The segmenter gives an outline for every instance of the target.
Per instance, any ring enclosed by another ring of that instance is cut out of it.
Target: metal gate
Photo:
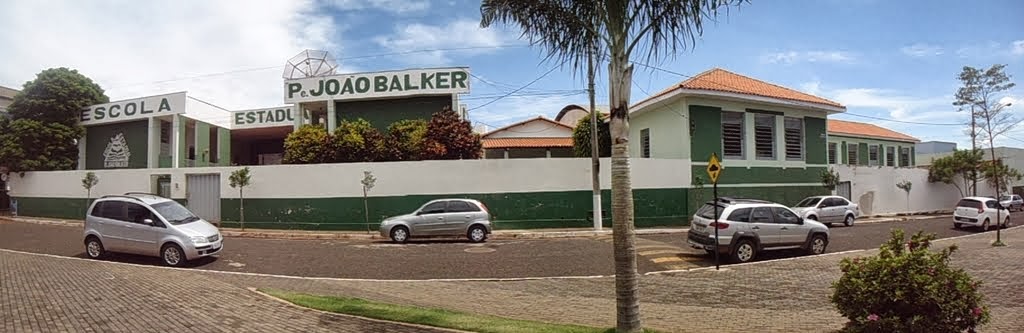
[[[212,223],[219,225],[221,219],[220,208],[220,183],[219,174],[187,174],[186,191],[186,195],[188,208],[194,213],[200,217]]]
[[[851,182],[849,181],[842,181],[838,183],[837,188],[837,195],[845,198],[852,201],[851,196]]]

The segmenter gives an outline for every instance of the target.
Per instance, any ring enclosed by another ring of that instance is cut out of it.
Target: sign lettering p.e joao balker
[[[358,99],[420,95],[466,93],[470,92],[469,68],[453,67],[455,68],[434,68],[368,73],[358,73],[287,80],[284,84],[284,102],[288,104],[314,101]]]
[[[80,124],[84,126],[143,119],[151,117],[184,113],[186,102],[185,92],[175,93],[118,101],[102,104],[94,105],[82,110],[80,114]]]

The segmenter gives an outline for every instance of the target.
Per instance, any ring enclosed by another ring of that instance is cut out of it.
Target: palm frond
[[[597,55],[602,54],[600,29],[596,24],[597,12],[601,6],[601,1],[590,0],[484,0],[481,3],[481,26],[486,28],[497,23],[517,26],[522,32],[520,37],[528,40],[531,45],[540,45],[546,52],[545,60],[555,59],[560,63],[570,65],[574,73],[584,71],[587,63],[587,52],[589,47],[597,46]]]

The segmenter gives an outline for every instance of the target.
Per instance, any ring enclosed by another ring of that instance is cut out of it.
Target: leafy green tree
[[[573,150],[576,157],[591,157],[591,117],[587,117],[582,117],[577,123],[573,130],[572,136],[573,140]],[[609,124],[604,120],[608,117],[598,111],[599,124],[598,127],[599,138],[598,136],[599,157],[607,157],[611,156],[611,137],[609,128]]]
[[[397,157],[390,160],[403,161],[419,160],[423,159],[424,143],[426,137],[428,122],[421,119],[410,119],[399,121],[391,124],[388,129],[387,142],[387,147],[393,147]]]
[[[479,134],[473,132],[470,122],[461,118],[458,114],[449,107],[445,107],[444,109],[433,114],[427,126],[424,155],[424,159],[446,160],[469,159],[479,159],[482,155],[482,145]]]
[[[31,81],[25,83],[22,90],[14,96],[12,103],[8,109],[9,121],[0,122],[0,164],[12,171],[40,171],[73,169],[77,166],[78,154],[77,142],[84,134],[84,128],[78,124],[81,110],[92,105],[110,102],[104,90],[89,78],[81,74],[76,70],[61,67],[43,70]]]
[[[333,137],[321,126],[317,125],[304,125],[297,130],[292,132],[285,138],[283,163],[288,164],[303,164],[334,163]]]
[[[952,155],[947,156],[933,160],[929,168],[928,181],[931,183],[942,183],[951,185],[958,189],[962,196],[967,196],[972,193],[973,185],[978,176],[979,168],[983,160],[983,152],[980,150],[963,149],[954,151]]]
[[[333,146],[336,162],[370,162],[383,161],[392,159],[397,155],[392,147],[388,147],[384,136],[366,120],[360,118],[353,120],[345,120],[340,123],[333,134],[334,140]]]
[[[610,126],[612,149],[612,212],[617,304],[617,332],[638,332],[642,330],[639,308],[639,279],[637,271],[632,189],[630,184],[628,107],[632,83],[633,53],[646,54],[648,59],[658,60],[664,51],[673,56],[679,48],[684,49],[696,43],[696,37],[702,34],[704,20],[714,20],[719,11],[744,0],[614,1],[580,0],[572,1],[509,0],[481,0],[481,26],[487,27],[494,23],[505,23],[519,27],[532,44],[545,47],[549,59],[559,59],[561,64],[569,64],[574,71],[582,71],[592,56],[609,61],[608,72],[611,121]]]
[[[1010,105],[999,101],[1004,93],[1016,86],[1005,72],[1006,64],[996,64],[985,70],[979,69],[968,66],[964,66],[958,77],[962,83],[956,94],[956,101],[953,105],[968,106],[972,109],[972,135],[979,130],[989,145],[990,161],[994,166],[997,160],[994,143],[995,137],[1000,136],[1017,126],[1022,121],[1006,108]],[[1000,182],[994,181],[996,197],[1000,197],[1005,189]],[[1000,228],[997,228],[995,244],[1002,244]],[[997,221],[1003,220],[998,210],[996,215]],[[979,127],[975,130],[975,124]]]
[[[87,203],[91,198],[91,190],[94,186],[98,184],[99,179],[94,172],[87,172],[81,181],[83,188],[87,190]]]
[[[239,191],[240,206],[239,204],[240,216],[240,226],[243,231],[245,222],[244,217],[244,188],[251,184],[251,173],[249,167],[245,167],[234,171],[229,175],[229,186],[233,188],[237,188]]]
[[[1015,181],[1020,181],[1024,176],[1018,170],[1003,163],[1002,159],[997,159],[995,163],[986,160],[981,167],[982,177],[986,182],[986,183],[994,188],[1010,189],[1011,184]]]

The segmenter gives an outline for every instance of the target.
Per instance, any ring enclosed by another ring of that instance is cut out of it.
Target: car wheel
[[[173,267],[179,267],[184,266],[187,260],[184,252],[181,247],[172,243],[170,243],[163,246],[161,250],[161,257],[165,265]]]
[[[482,242],[486,240],[487,236],[486,231],[482,226],[476,225],[469,228],[467,236],[471,242],[476,243]]]
[[[95,236],[89,236],[86,241],[86,253],[89,258],[94,259],[100,259],[104,257],[106,253],[101,241]]]
[[[827,238],[823,235],[818,234],[813,236],[810,241],[808,248],[808,253],[812,255],[817,255],[825,253],[827,245]]]
[[[844,225],[847,227],[849,227],[853,225],[855,220],[853,215],[847,215],[844,221]]]
[[[962,224],[958,223],[954,223],[953,225],[955,229],[962,229]]]
[[[990,220],[988,219],[986,219],[983,223],[981,227],[981,230],[984,231],[988,231],[990,228]]]
[[[810,215],[806,218],[808,219],[816,221],[819,221],[820,222],[817,217],[816,215]]]
[[[745,239],[739,241],[733,251],[732,256],[733,261],[740,263],[744,263],[752,261],[756,255],[756,248],[753,242],[749,240]]]
[[[409,235],[408,229],[403,226],[397,226],[392,229],[390,233],[391,240],[396,243],[404,243],[408,241]]]
[[[1007,216],[1002,224],[1001,228],[1003,229],[1008,228],[1010,224],[1010,220],[1009,216]]]

